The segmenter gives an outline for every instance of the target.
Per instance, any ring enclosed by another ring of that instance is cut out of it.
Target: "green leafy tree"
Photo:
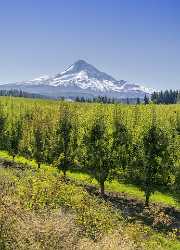
[[[177,201],[180,202],[180,112],[177,112],[175,128],[173,139],[174,144],[173,142],[174,151],[173,149],[174,154],[174,158],[176,162],[175,177],[175,183],[174,187],[175,193],[174,191]]]
[[[115,117],[114,121],[113,138],[113,158],[114,164],[116,167],[118,171],[118,172],[124,170],[129,164],[130,166],[131,157],[132,139],[129,131],[125,124],[122,121],[122,119]]]
[[[33,156],[38,166],[39,169],[41,165],[44,161],[44,138],[42,126],[41,128],[39,124],[34,128],[34,143],[33,152]]]
[[[144,160],[143,169],[140,169],[141,173],[142,175],[143,173],[143,182],[142,189],[144,190],[146,199],[145,204],[147,206],[149,205],[149,201],[151,194],[152,194],[157,190],[158,190],[160,186],[164,186],[168,184],[171,184],[172,179],[171,179],[173,167],[173,160],[171,156],[169,140],[168,137],[165,132],[161,129],[155,124],[153,124],[147,131],[144,136],[143,138],[144,156]]]
[[[0,148],[1,150],[6,149],[6,145],[5,145],[7,140],[5,139],[6,129],[6,125],[7,117],[5,116],[4,109],[1,103],[0,106]]]
[[[11,155],[12,155],[14,161],[15,156],[19,153],[19,149],[21,138],[22,140],[22,135],[23,131],[22,122],[21,118],[17,118],[16,120],[12,122],[12,125],[10,133],[9,131],[8,146],[8,150]]]
[[[178,135],[180,135],[180,110],[178,113],[177,111],[176,120],[176,130]]]
[[[66,178],[66,174],[67,170],[76,165],[76,153],[78,145],[77,144],[77,131],[76,122],[67,106],[64,106],[61,111],[60,118],[58,122],[58,127],[56,133],[55,147],[54,150],[55,156],[54,154],[55,159],[54,164],[59,170],[62,170],[64,177],[65,180]]]
[[[85,155],[86,159],[85,161],[86,167],[91,176],[95,178],[98,182],[100,186],[100,189],[101,195],[104,195],[104,184],[106,180],[110,177],[110,173],[113,167],[112,150],[112,144],[108,135],[107,134],[104,118],[100,116],[96,118],[95,119],[90,129],[86,134],[84,138],[85,148],[86,146],[86,151]]]

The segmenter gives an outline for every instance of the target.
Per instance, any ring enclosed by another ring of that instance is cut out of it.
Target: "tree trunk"
[[[150,192],[148,192],[144,195],[146,196],[145,202],[145,206],[148,207],[149,207],[149,202],[150,196]]]
[[[15,155],[13,155],[13,163],[15,159]]]
[[[40,169],[40,167],[41,163],[38,163],[38,169]]]
[[[105,193],[104,182],[105,181],[101,181],[100,184],[100,193],[103,197]]]
[[[66,170],[64,168],[63,173],[63,178],[66,183]]]

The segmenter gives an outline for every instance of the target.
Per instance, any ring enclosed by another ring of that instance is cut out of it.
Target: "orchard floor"
[[[144,195],[142,191],[135,186],[130,184],[120,183],[116,180],[105,183],[105,195],[103,198],[114,207],[118,209],[127,221],[134,222],[147,225],[158,231],[166,232],[174,230],[179,238],[180,232],[180,203],[174,198],[172,194],[166,194],[158,192],[152,195],[150,205],[148,209],[144,207]],[[90,193],[94,195],[99,196],[98,188],[98,184],[96,180],[92,178],[88,175],[84,173],[76,172],[68,172],[67,177],[70,182],[74,182],[78,185],[82,186]],[[28,160],[23,157],[16,157],[15,162],[12,162],[12,157],[6,152],[0,150],[0,167],[15,168],[23,169],[30,167],[37,168],[36,163],[32,160],[33,161]],[[56,168],[50,166],[42,165],[41,168],[43,168],[50,172],[57,172]]]
[[[107,181],[105,184],[105,190],[109,192],[115,192],[123,194],[126,196],[140,200],[144,201],[144,193],[137,187],[133,185],[125,183],[121,183],[115,180],[110,182]],[[37,165],[34,160],[30,160],[25,158],[21,156],[17,156],[15,159],[14,164],[12,161],[12,157],[5,151],[0,151],[0,167],[3,165],[7,166],[13,165],[13,166],[17,164],[17,167],[28,168],[28,167],[37,169]],[[180,197],[176,197],[175,194],[170,194],[159,192],[155,192],[151,197],[150,201],[153,203],[157,203],[164,206],[168,206],[173,207],[179,210],[180,208]],[[74,179],[83,183],[97,186],[98,185],[96,180],[92,178],[88,175],[84,173],[78,172],[68,172],[68,177],[72,179]],[[51,166],[49,166],[42,164],[41,167],[51,172],[57,172],[57,169]]]
[[[17,157],[14,162],[6,152],[2,152],[0,159],[0,172],[3,179],[1,179],[6,185],[2,184],[2,192],[5,187],[9,183],[8,178],[16,181],[20,188],[20,192],[18,196],[22,204],[29,203],[29,199],[35,202],[35,211],[32,207],[27,214],[25,209],[20,207],[16,207],[16,203],[7,196],[5,191],[0,194],[5,196],[5,204],[1,203],[3,214],[3,220],[0,219],[0,223],[4,223],[2,228],[6,225],[7,231],[1,232],[3,236],[3,244],[6,244],[6,237],[13,234],[12,242],[17,239],[18,246],[13,249],[27,249],[28,241],[32,240],[33,244],[31,250],[38,242],[37,233],[43,244],[39,247],[46,246],[42,249],[103,249],[108,250],[129,249],[147,249],[178,250],[180,246],[179,238],[180,218],[180,211],[176,202],[175,206],[169,205],[165,202],[157,203],[152,200],[149,208],[144,207],[143,193],[133,186],[116,182],[106,183],[106,193],[104,197],[100,196],[98,190],[97,183],[87,175],[82,173],[69,173],[65,184],[60,184],[59,188],[51,189],[60,176],[55,168],[43,165],[39,171],[35,163],[21,157]],[[94,226],[97,228],[104,228],[111,220],[111,213],[107,211],[111,208],[113,209],[112,216],[116,218],[115,214],[117,213],[123,217],[115,222],[120,228],[110,234],[105,234],[102,238],[95,241],[89,238],[85,238],[79,244],[83,247],[74,246],[79,240],[78,234],[81,230],[82,224],[86,228],[89,235],[89,230],[94,232]],[[61,187],[69,192],[62,193],[56,201],[60,198],[61,201],[59,209],[62,207],[64,214],[52,214],[52,209],[45,208],[45,214],[42,213],[41,209],[36,208],[42,203],[44,197],[50,205],[53,199],[52,194],[57,195]],[[77,220],[70,219],[72,215],[67,208],[67,203],[70,208],[74,207],[77,212],[77,216],[84,214],[85,221],[81,221],[81,228],[74,224]],[[27,220],[32,234],[26,234],[22,237],[27,237],[26,242],[19,238],[17,230],[21,230],[21,226],[26,227]],[[8,229],[8,226],[15,221],[20,222],[20,228],[16,226]],[[47,197],[39,196],[39,192],[44,189],[46,185]],[[50,234],[57,243],[53,248],[46,248],[52,245]],[[64,235],[61,243],[65,247],[59,248],[58,242],[62,235]],[[71,246],[67,240],[70,231],[72,234],[69,239],[73,241]],[[13,211],[13,220],[9,223],[10,218],[9,214]],[[168,194],[166,200],[170,202],[173,198]],[[23,241],[22,242],[24,248],[19,248],[19,241]],[[32,197],[30,189],[35,193]],[[67,222],[70,226],[67,232]],[[1,233],[0,235],[0,247],[1,245]],[[32,179],[31,186],[28,185]],[[75,226],[77,232],[73,231]],[[60,227],[57,232],[57,225]],[[77,203],[79,197],[81,201]],[[102,208],[103,216],[100,212]],[[18,211],[23,211],[20,215]],[[65,222],[65,226],[60,224]],[[105,205],[100,206],[101,202]],[[79,194],[78,190],[83,192]],[[28,235],[32,236],[31,240]],[[166,196],[162,193],[162,197]],[[49,239],[48,243],[45,242]],[[8,248],[2,248],[3,250]]]

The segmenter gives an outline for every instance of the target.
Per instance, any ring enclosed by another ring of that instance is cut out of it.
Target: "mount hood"
[[[126,98],[143,98],[145,94],[148,95],[153,91],[140,85],[123,80],[117,80],[111,76],[105,73],[100,71],[96,68],[83,60],[78,60],[64,71],[59,74],[52,76],[42,76],[38,78],[28,81],[19,82],[3,84],[0,84],[0,89],[6,90],[15,89],[22,90],[31,93],[35,93],[48,96],[48,97],[57,98],[61,97],[70,98],[83,97],[87,98],[91,98],[99,96],[105,96],[111,98],[115,98],[119,99]]]

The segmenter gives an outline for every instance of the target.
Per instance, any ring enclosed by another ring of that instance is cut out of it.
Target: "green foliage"
[[[86,159],[85,163],[86,163],[89,173],[99,182],[101,191],[101,194],[104,195],[104,183],[107,179],[109,177],[111,169],[113,168],[112,149],[111,140],[107,133],[104,118],[101,116],[98,117],[98,114],[95,115],[97,116],[95,119],[89,132],[88,131],[84,138],[84,142],[86,147],[86,156],[85,154]]]
[[[18,155],[26,158],[26,160],[35,160],[37,164],[53,165],[64,172],[76,168],[90,174],[99,182],[103,193],[103,187],[106,180],[113,179],[121,181],[138,186],[143,186],[145,182],[145,176],[151,179],[151,175],[146,174],[151,157],[154,148],[157,153],[152,169],[150,168],[150,172],[157,168],[161,173],[155,175],[156,188],[152,188],[152,192],[159,191],[161,185],[168,192],[178,190],[180,161],[179,148],[179,131],[178,133],[180,105],[130,105],[87,103],[70,103],[63,101],[40,100],[6,97],[1,97],[0,122],[0,143],[1,149],[6,150],[13,156]],[[153,120],[152,112],[156,112],[156,123],[162,133],[166,135],[164,139],[167,144],[167,150],[161,146],[162,152],[168,152],[159,155],[158,149],[161,136],[158,140],[150,141],[151,149],[146,147],[143,137],[148,132]],[[121,115],[114,120],[114,112]],[[170,167],[175,165],[175,169]]]
[[[149,200],[151,193],[153,193],[158,189],[160,185],[164,185],[171,184],[172,178],[171,180],[171,175],[173,172],[172,170],[173,166],[173,162],[171,158],[169,146],[169,141],[167,136],[161,129],[156,126],[158,125],[153,124],[148,130],[144,136],[143,140],[144,150],[144,166],[142,170],[143,174],[144,184],[142,187],[144,189],[146,197],[146,205],[149,205]]]
[[[0,148],[1,150],[5,149],[5,136],[6,132],[5,134],[6,118],[4,108],[2,104],[0,102]]]
[[[36,161],[38,165],[38,168],[40,168],[40,164],[44,161],[44,141],[42,128],[38,125],[34,130],[34,145],[33,156]]]
[[[113,138],[113,152],[114,164],[119,168],[123,169],[128,166],[131,160],[131,149],[132,141],[131,136],[128,130],[128,129],[123,122],[121,117],[118,117],[116,113],[116,115],[114,119],[114,127],[112,136]]]
[[[72,115],[69,109],[66,106],[61,109],[60,118],[58,122],[58,127],[57,127],[55,140],[54,153],[55,160],[53,164],[58,168],[58,169],[63,171],[64,177],[66,176],[66,171],[70,168],[72,168],[75,164],[75,159],[77,147],[77,135],[75,130],[77,129],[73,121]]]
[[[16,119],[15,121],[13,120],[11,125],[11,129],[8,134],[7,141],[8,139],[8,149],[9,153],[13,156],[13,160],[14,158],[19,152],[19,147],[22,136],[23,129],[22,126],[22,121],[20,119]]]

